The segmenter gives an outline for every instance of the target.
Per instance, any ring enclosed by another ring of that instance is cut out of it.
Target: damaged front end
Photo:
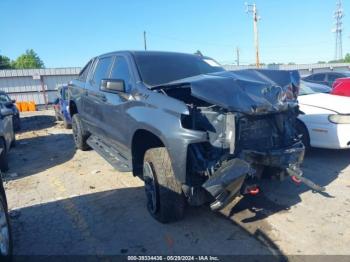
[[[244,70],[233,72],[221,72],[188,78],[155,88],[156,89],[187,104],[189,109],[189,115],[183,115],[181,121],[183,128],[207,132],[207,142],[190,144],[188,148],[187,175],[187,185],[183,187],[185,193],[193,203],[200,203],[194,192],[202,192],[197,187],[204,188],[213,198],[210,208],[217,210],[227,205],[235,196],[249,192],[257,192],[257,179],[264,177],[276,177],[282,180],[286,176],[294,176],[300,180],[302,174],[300,167],[304,157],[304,147],[296,130],[296,122],[299,111],[297,99],[300,78],[298,73],[294,71]]]

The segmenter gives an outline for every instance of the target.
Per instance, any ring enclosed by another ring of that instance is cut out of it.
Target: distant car
[[[13,126],[13,121],[12,119],[13,111],[2,104],[0,102],[0,170],[5,173],[8,169],[7,154],[11,146],[15,145],[15,136]]]
[[[1,176],[0,174],[0,261],[3,261],[2,257],[6,257],[10,258],[12,254],[12,237],[10,225],[9,221],[8,208],[6,196]],[[6,259],[3,260],[7,261]]]
[[[350,97],[350,78],[339,78],[334,82],[333,87],[331,93],[335,95],[343,96],[347,96]]]
[[[312,82],[301,81],[301,84],[304,85],[305,85],[313,90],[314,92],[319,93],[330,93],[332,89],[328,86],[323,84],[312,83]]]
[[[69,113],[69,107],[68,94],[67,90],[68,88],[67,86],[63,86],[58,89],[58,97],[54,103],[54,107],[56,119],[58,121],[62,120],[64,123],[65,128],[71,128],[71,117]]]
[[[0,103],[4,105],[6,107],[12,110],[13,114],[13,126],[15,131],[21,130],[20,129],[20,113],[18,109],[15,104],[16,100],[11,100],[11,98],[5,92],[1,91],[0,92]]]
[[[300,87],[300,91],[298,99],[301,113],[298,117],[299,121],[297,124],[297,128],[300,134],[302,134],[302,141],[306,147],[313,147],[335,149],[350,149],[350,98],[321,93],[317,93],[307,86],[302,84]]]
[[[350,77],[350,73],[349,71],[339,72],[329,71],[331,72],[325,72],[315,73],[303,78],[304,81],[321,84],[326,85],[330,87],[332,87],[333,84],[335,80],[339,78]]]

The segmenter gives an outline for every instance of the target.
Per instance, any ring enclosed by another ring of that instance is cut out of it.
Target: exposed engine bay
[[[189,115],[182,115],[181,122],[183,128],[207,132],[207,141],[202,143],[190,144],[188,148],[187,172],[191,173],[187,183],[192,189],[187,192],[188,196],[194,187],[203,187],[214,199],[211,205],[212,209],[221,209],[237,195],[246,193],[257,188],[257,179],[274,176],[281,180],[287,176],[292,176],[301,181],[302,172],[299,167],[303,160],[305,149],[296,130],[296,123],[299,112],[297,97],[300,77],[296,71],[244,70],[235,72],[221,72],[208,75],[203,75],[181,80],[156,88],[159,92],[182,101],[188,105]],[[317,190],[323,190],[304,178],[302,178],[305,183]]]

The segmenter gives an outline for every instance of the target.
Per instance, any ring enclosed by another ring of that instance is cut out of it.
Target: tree
[[[0,70],[6,69],[10,69],[12,68],[11,64],[11,60],[8,57],[0,55]]]
[[[347,53],[344,60],[345,63],[350,63],[350,53]]]
[[[33,49],[27,49],[25,53],[20,56],[15,60],[13,64],[14,68],[19,69],[27,69],[38,68],[42,68],[44,67],[44,63],[43,62],[38,55]]]

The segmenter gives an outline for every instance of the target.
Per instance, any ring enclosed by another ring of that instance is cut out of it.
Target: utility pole
[[[251,13],[253,16],[254,37],[255,48],[256,58],[256,67],[259,68],[260,66],[259,47],[259,42],[258,25],[258,21],[260,20],[260,16],[259,18],[258,13],[257,8],[255,3],[253,4],[247,4],[246,2],[246,11],[247,13]]]
[[[146,31],[143,32],[144,44],[144,49],[146,52],[147,48],[147,42],[146,35]]]
[[[239,47],[236,47],[236,61],[238,67],[240,64],[240,51]]]
[[[338,0],[337,3],[337,7],[335,12],[334,13],[335,22],[335,26],[332,31],[334,32],[336,37],[335,40],[335,60],[339,60],[343,59],[342,44],[342,30],[343,32],[342,23],[342,19],[344,16],[342,5],[342,1],[340,0]]]

